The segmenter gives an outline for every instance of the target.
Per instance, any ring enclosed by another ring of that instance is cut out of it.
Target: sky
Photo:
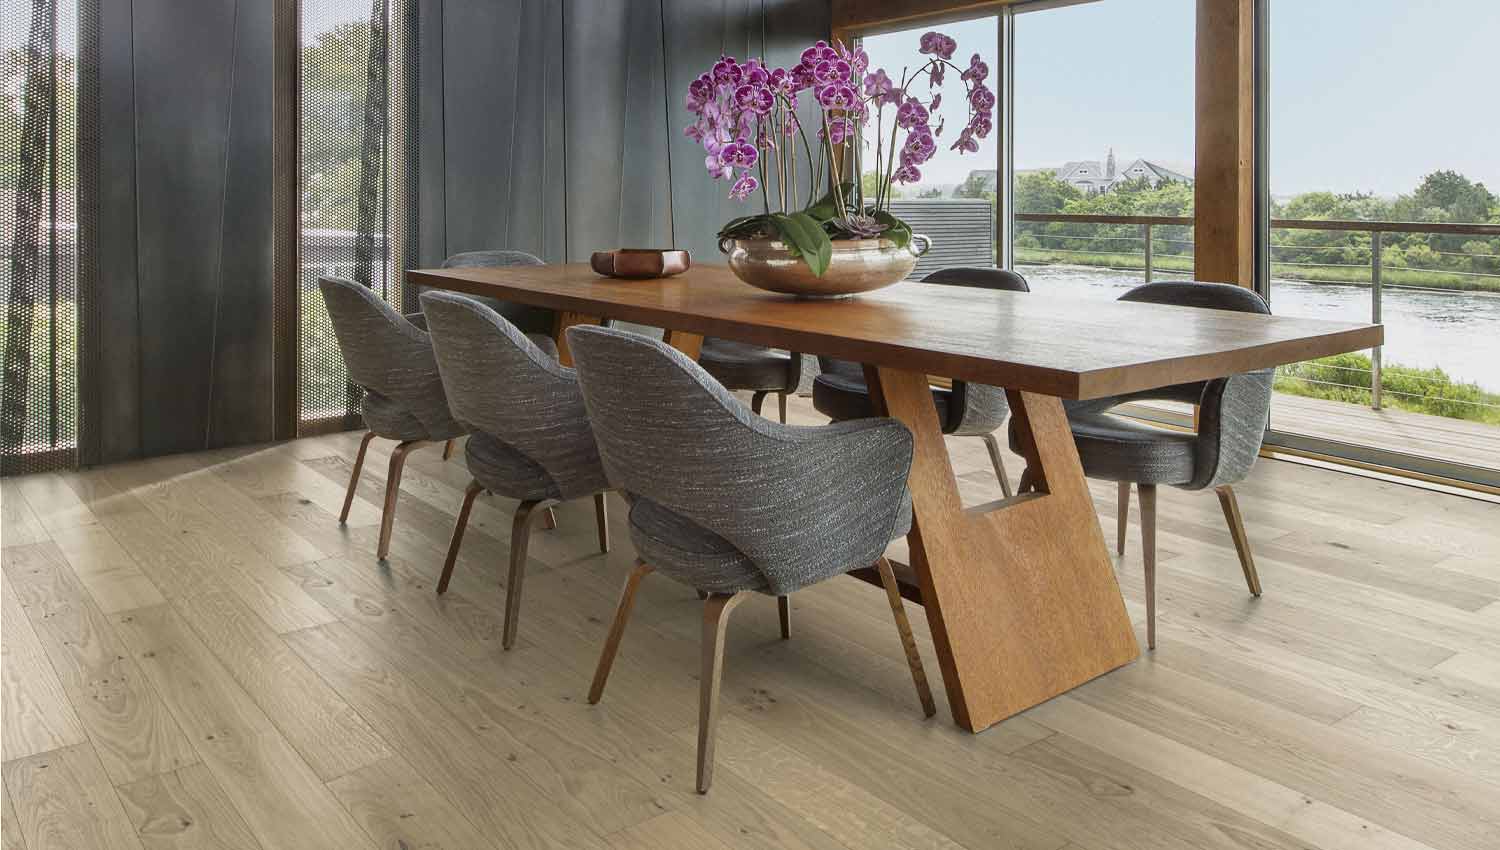
[[[1420,4],[1405,0],[1271,0],[1270,146],[1272,194],[1285,195],[1315,190],[1393,194],[1411,190],[1426,173],[1447,167],[1500,190],[1500,3],[1495,0],[1444,0]],[[1112,146],[1121,167],[1137,156],[1190,172],[1193,159],[1194,0],[1102,0],[1016,15],[1016,164],[1019,169],[1055,166],[1076,159],[1102,160]],[[994,168],[996,153],[993,136],[979,152],[961,157],[944,149],[924,170],[926,182],[958,183],[974,168]],[[994,67],[997,35],[993,18],[939,27],[958,41],[960,66],[976,51]],[[866,38],[873,64],[894,72],[916,60],[918,30]],[[945,91],[959,91],[951,79]],[[961,127],[962,115],[948,118]]]

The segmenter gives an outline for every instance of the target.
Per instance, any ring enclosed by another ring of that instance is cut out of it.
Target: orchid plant
[[[832,239],[886,238],[903,247],[911,240],[910,228],[890,213],[893,185],[919,182],[922,166],[934,156],[945,126],[940,88],[951,70],[964,83],[967,120],[949,149],[973,153],[992,130],[995,94],[985,84],[990,70],[977,53],[963,69],[951,60],[958,46],[952,37],[929,31],[920,37],[919,52],[928,58],[914,71],[903,69],[898,83],[885,69],[870,70],[866,51],[820,40],[803,52],[796,67],[771,69],[761,58],[741,62],[725,55],[689,86],[685,107],[696,117],[685,133],[703,145],[706,168],[714,178],[730,182],[729,196],[740,201],[759,195],[764,212],[731,220],[720,230],[719,239],[780,238],[821,277],[831,259]],[[816,147],[797,114],[799,97],[807,91],[817,106]],[[868,196],[862,182],[868,156],[875,194]],[[917,94],[917,84],[926,79],[926,92]]]

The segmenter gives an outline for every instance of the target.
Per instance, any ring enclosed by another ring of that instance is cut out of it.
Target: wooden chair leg
[[[936,712],[936,706],[925,673],[919,650],[914,638],[895,576],[888,560],[882,556],[875,564],[888,599],[923,711],[925,717],[933,717]]]
[[[705,602],[702,634],[700,684],[700,705],[696,788],[699,794],[706,794],[712,781],[717,724],[719,713],[719,694],[722,675],[724,642],[729,612],[748,596],[750,592],[740,592],[732,594],[711,593]]]
[[[1003,463],[999,443],[993,432],[983,436],[996,476],[1000,484],[1003,496],[1008,499],[1014,495]]]
[[[780,626],[781,637],[784,641],[790,638],[790,620],[789,597],[784,595],[778,596],[778,611]]]
[[[474,500],[484,489],[477,480],[472,480],[466,489],[464,498],[457,518],[442,572],[436,590],[439,595],[446,592],[462,542]]]
[[[610,549],[608,522],[608,514],[606,494],[601,492],[594,495],[598,540],[600,551],[606,554]]]
[[[638,559],[625,582],[613,621],[602,650],[588,696],[588,704],[597,704],[601,698],[633,606],[633,601],[640,581],[654,569],[648,563]]]
[[[510,559],[506,590],[506,606],[502,637],[502,650],[512,649],[516,638],[531,526],[538,514],[545,514],[555,500],[526,500],[519,504],[514,515],[511,536]]]
[[[753,412],[757,415],[761,415],[764,399],[769,394],[765,391],[757,391],[752,394],[751,406]]]
[[[1122,480],[1118,485],[1117,540],[1117,553],[1123,555],[1125,551],[1131,484]]]
[[[787,421],[788,399],[788,392],[782,392],[778,394],[779,421],[785,425]]]
[[[1017,487],[1017,492],[1022,493],[1026,493],[1034,491],[1036,487],[1036,477],[1031,467],[1029,466],[1023,470],[1021,478]]]
[[[1157,493],[1155,485],[1138,484],[1137,488],[1140,502],[1140,507],[1147,616],[1147,639],[1148,649],[1155,649],[1156,614],[1156,499]]]
[[[701,600],[706,600],[709,594],[707,592],[700,590],[695,591],[700,601]]]
[[[392,451],[389,464],[380,531],[377,549],[377,558],[384,561],[388,556],[401,479],[406,459],[410,452],[422,445],[423,441],[413,440],[400,442]]]
[[[442,460],[446,461],[450,459],[453,453],[455,445],[455,439],[448,439],[445,443],[442,455]]]
[[[1237,551],[1247,585],[1253,596],[1261,597],[1261,587],[1254,561],[1250,543],[1244,527],[1243,518],[1238,505],[1236,495],[1230,485],[1224,485],[1215,489]]]
[[[543,512],[543,526],[544,530],[555,530],[558,526],[558,524],[554,509],[548,506]]]
[[[353,467],[339,519],[341,525],[346,523],[357,489],[357,485],[359,480],[369,444],[376,436],[372,431],[367,431],[361,441]]]

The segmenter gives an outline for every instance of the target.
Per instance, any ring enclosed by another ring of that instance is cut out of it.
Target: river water
[[[1384,363],[1426,368],[1440,367],[1456,380],[1475,383],[1490,391],[1500,391],[1500,294],[1408,289],[1386,287],[1383,291],[1382,305],[1386,336],[1383,354]],[[1371,292],[1369,288],[1272,280],[1271,309],[1279,315],[1367,322],[1371,319]],[[1023,266],[1018,269],[1028,279],[1034,291],[1114,299],[1143,281],[1130,273],[1076,266]]]

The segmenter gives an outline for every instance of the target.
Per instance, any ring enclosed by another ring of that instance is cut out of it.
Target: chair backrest
[[[458,429],[447,404],[428,334],[406,319],[367,287],[346,279],[323,277],[318,281],[347,368],[353,382],[399,406],[421,423],[431,435],[456,433]]]
[[[473,430],[482,432],[524,455],[550,475],[564,499],[591,494],[604,488],[604,476],[575,372],[545,353],[500,314],[472,298],[451,292],[429,291],[421,296],[442,381],[454,416]]]
[[[1265,369],[1199,383],[1175,385],[1119,399],[1163,398],[1199,404],[1199,435],[1194,479],[1184,489],[1197,489],[1235,483],[1248,475],[1260,450],[1268,418],[1274,369]],[[1271,311],[1265,300],[1251,289],[1231,284],[1184,281],[1165,281],[1146,284],[1133,288],[1118,300],[1132,302],[1165,304],[1270,315]]]
[[[950,406],[948,421],[945,425],[945,433],[964,435],[987,434],[999,427],[1009,413],[1008,399],[1003,388],[954,380],[953,385],[953,402]],[[922,282],[1016,292],[1031,292],[1029,284],[1021,274],[1006,269],[974,267],[952,267],[936,271],[924,277]]]
[[[866,419],[819,427],[787,426],[757,416],[693,361],[660,341],[617,329],[578,325],[566,331],[609,482],[632,500],[643,499],[731,543],[760,569],[772,591],[873,562],[896,533],[911,459],[911,432],[892,419]]]
[[[525,251],[502,249],[489,249],[456,253],[444,260],[441,267],[446,269],[461,268],[529,266],[546,265],[543,260]],[[545,308],[488,298],[478,298],[479,301],[499,313],[525,333],[551,333],[555,330],[556,316],[554,311]]]
[[[1011,270],[995,268],[969,267],[950,267],[930,273],[923,278],[923,282],[947,285],[1019,292],[1030,292],[1029,284],[1023,276]]]

